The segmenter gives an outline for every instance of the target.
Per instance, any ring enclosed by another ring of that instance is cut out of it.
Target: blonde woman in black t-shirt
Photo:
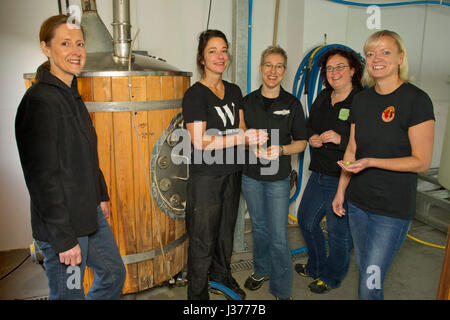
[[[359,299],[384,299],[383,282],[392,262],[402,244],[415,213],[415,201],[417,182],[417,173],[428,170],[432,156],[435,123],[432,102],[425,92],[408,82],[408,65],[405,47],[399,35],[393,31],[384,30],[375,33],[367,40],[363,50],[366,56],[366,66],[362,82],[370,87],[354,97],[352,108],[352,120],[349,143],[343,159],[337,163],[343,168],[337,192],[333,204],[333,210],[339,216],[348,215],[360,275],[359,280]],[[344,196],[348,201],[348,212],[343,208]]]

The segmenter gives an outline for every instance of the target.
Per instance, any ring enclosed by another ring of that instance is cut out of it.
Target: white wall
[[[14,135],[14,120],[17,107],[24,92],[23,73],[34,72],[44,58],[40,51],[38,37],[40,24],[49,16],[57,13],[57,0],[15,0],[1,2],[0,21],[1,58],[0,63],[2,74],[0,89],[1,102],[0,113],[0,251],[27,247],[32,238],[29,217],[29,199],[20,166]],[[436,141],[433,165],[438,166],[443,142],[442,138],[449,106],[450,92],[447,80],[450,74],[450,43],[447,39],[450,28],[450,8],[435,6],[409,6],[382,9],[381,26],[399,32],[405,41],[409,57],[411,74],[415,76],[416,84],[429,93],[434,103],[437,120]],[[295,73],[304,55],[313,47],[323,43],[323,34],[327,33],[327,43],[342,43],[360,52],[366,38],[373,32],[366,27],[367,15],[364,8],[350,7],[323,0],[281,0],[277,41],[288,52],[288,70],[282,86],[291,92]],[[181,70],[194,72],[192,82],[198,80],[195,63],[197,37],[206,26],[209,0],[132,0],[131,15],[133,36],[139,27],[140,31],[135,50],[147,50],[150,54],[163,58]],[[275,0],[254,0],[252,50],[252,90],[258,88],[261,82],[258,72],[260,52],[272,43]],[[215,0],[211,12],[210,27],[223,30],[231,42],[232,18],[232,0]],[[98,12],[111,32],[112,0],[97,0]],[[309,172],[304,170],[303,186]],[[79,4],[79,0],[70,0],[71,4]],[[225,77],[231,79],[231,70]]]

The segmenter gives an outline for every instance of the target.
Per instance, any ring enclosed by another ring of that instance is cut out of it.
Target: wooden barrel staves
[[[127,275],[122,294],[140,292],[168,280],[183,270],[187,262],[187,241],[185,221],[171,219],[157,207],[149,188],[150,172],[150,162],[154,144],[173,119],[181,110],[181,100],[190,83],[190,77],[186,75],[137,75],[130,76],[82,76],[78,78],[79,91],[90,113],[98,138],[98,150],[100,167],[105,177],[110,197],[110,216],[108,220],[113,232],[126,267]],[[87,268],[84,281],[85,293],[90,289],[94,276],[93,271]],[[25,80],[28,87],[35,81],[31,77]],[[131,102],[128,82],[131,81]]]

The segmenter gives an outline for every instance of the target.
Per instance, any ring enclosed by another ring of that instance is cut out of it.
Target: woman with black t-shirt
[[[188,262],[188,299],[193,299],[209,300],[208,287],[208,279],[225,285],[244,299],[245,294],[231,274],[230,265],[233,246],[233,239],[239,204],[241,183],[241,166],[238,161],[239,155],[243,153],[243,147],[236,147],[244,143],[244,133],[241,129],[243,122],[240,107],[242,96],[240,88],[236,85],[222,80],[222,74],[229,64],[228,42],[224,34],[217,30],[205,30],[199,37],[197,65],[202,75],[201,80],[197,82],[186,91],[182,104],[184,121],[191,138],[193,149],[189,171],[190,175],[187,186],[186,223],[189,237]]]
[[[367,84],[369,88],[356,95],[353,101],[352,107],[350,139],[343,160],[338,162],[342,169],[338,190],[333,201],[333,210],[339,217],[347,213],[343,206],[345,195],[348,202],[348,216],[355,249],[355,255],[359,270],[359,299],[384,299],[383,282],[392,262],[402,244],[415,213],[417,181],[417,173],[428,170],[432,157],[434,133],[434,115],[432,103],[428,95],[423,91],[407,81],[408,66],[404,42],[396,32],[384,30],[375,33],[367,40],[364,49],[366,57],[366,66],[363,77],[363,84]]]
[[[351,236],[347,217],[338,217],[333,212],[331,204],[336,192],[341,171],[337,161],[342,159],[348,142],[350,131],[350,108],[353,97],[362,89],[361,80],[363,67],[359,57],[351,51],[339,48],[332,48],[323,57],[321,61],[321,74],[325,88],[318,96],[313,103],[307,123],[308,142],[312,148],[311,160],[309,168],[312,172],[302,197],[297,215],[301,231],[308,248],[308,264],[295,264],[295,271],[302,276],[315,279],[308,287],[314,293],[325,293],[332,289],[339,287],[348,270],[352,245]],[[326,216],[329,252],[328,256],[324,235],[319,222]]]

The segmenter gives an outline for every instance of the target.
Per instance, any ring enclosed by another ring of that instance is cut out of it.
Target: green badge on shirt
[[[339,112],[339,116],[338,117],[339,119],[344,121],[348,120],[350,114],[350,110],[346,108],[341,108]]]

